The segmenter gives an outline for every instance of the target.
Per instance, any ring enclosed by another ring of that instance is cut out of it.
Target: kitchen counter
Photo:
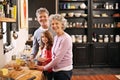
[[[13,79],[16,80],[27,80],[31,78],[36,78],[33,80],[44,80],[44,77],[41,71],[34,70],[30,70],[25,68],[24,69],[20,71],[12,70],[9,72],[8,76]]]
[[[1,76],[0,80],[8,79],[19,80],[45,80],[44,75],[43,76],[42,71],[39,71],[34,69],[32,70],[27,67],[29,66],[20,66],[21,70],[16,70],[12,67],[10,66],[13,66],[14,61],[11,61],[10,63],[6,65],[3,69],[0,70],[0,78]],[[5,70],[7,71],[3,73],[2,71],[4,68],[4,72]],[[36,78],[34,79],[31,78]]]

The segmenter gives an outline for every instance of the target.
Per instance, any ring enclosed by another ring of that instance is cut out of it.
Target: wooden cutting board
[[[11,78],[15,80],[27,80],[34,77],[36,78],[33,80],[45,80],[45,78],[42,72],[42,71],[35,70],[31,70],[27,67],[22,67],[22,70],[18,71],[17,71],[13,69],[8,71],[8,74],[4,75],[2,74],[4,73],[0,72],[0,77],[7,78]],[[7,69],[7,68],[6,67],[6,69]]]
[[[13,70],[9,72],[9,77],[10,77],[16,80],[26,80],[33,77],[37,77],[33,80],[45,80],[44,76],[41,71],[33,70],[25,70],[17,71]]]

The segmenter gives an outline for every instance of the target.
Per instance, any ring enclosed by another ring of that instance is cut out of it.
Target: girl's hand
[[[39,58],[41,57],[37,58],[37,60],[41,62],[44,62],[48,59],[44,58]]]

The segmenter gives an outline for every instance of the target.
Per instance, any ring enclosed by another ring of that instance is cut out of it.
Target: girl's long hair
[[[48,31],[43,32],[42,34],[46,37],[48,38],[48,42],[47,43],[46,49],[49,50],[52,48],[53,44],[53,37],[51,33],[47,30]],[[41,40],[41,51],[45,46],[46,45],[42,42],[42,38]]]

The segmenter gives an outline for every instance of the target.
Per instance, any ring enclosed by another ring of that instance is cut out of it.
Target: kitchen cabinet
[[[113,43],[115,44],[111,43],[109,44],[108,45],[108,65],[112,67],[118,66],[119,68],[120,64],[120,43]]]
[[[120,66],[119,61],[120,57],[119,53],[120,53],[120,30],[120,1],[118,0],[58,0],[58,6],[57,13],[58,13],[65,17],[68,21],[68,25],[65,31],[72,37],[73,43],[73,57],[74,63],[73,63],[75,68],[82,67],[86,65],[89,67],[109,67],[114,66],[112,67]]]
[[[100,46],[98,44],[96,45],[96,43],[95,42],[101,43],[101,39],[102,40],[102,44],[101,47],[96,48],[95,50],[97,55],[95,56],[93,55],[93,65],[95,66],[96,64],[102,66],[107,66],[111,67],[120,66],[119,61],[120,57],[119,53],[120,53],[119,49],[120,49],[119,45],[120,41],[120,26],[118,25],[120,22],[120,15],[117,14],[120,14],[120,1],[118,0],[93,0],[92,3],[93,7],[92,5],[91,13],[92,12],[91,14],[93,15],[91,19],[92,25],[92,39],[96,37],[97,40],[96,41],[93,41],[95,46],[96,46]],[[94,54],[96,53],[92,53]],[[100,57],[97,57],[98,56]]]
[[[73,62],[74,68],[86,67],[90,67],[89,63],[90,63],[89,57],[90,57],[89,49],[89,45],[85,44],[79,44],[75,43],[73,47],[74,49],[73,48],[74,55],[73,53],[74,58],[73,56]]]
[[[92,61],[91,66],[94,67],[98,67],[107,66],[108,65],[107,62],[107,55],[108,57],[107,52],[107,44],[103,43],[105,44],[99,43],[95,43],[92,47],[92,59],[91,57]]]

